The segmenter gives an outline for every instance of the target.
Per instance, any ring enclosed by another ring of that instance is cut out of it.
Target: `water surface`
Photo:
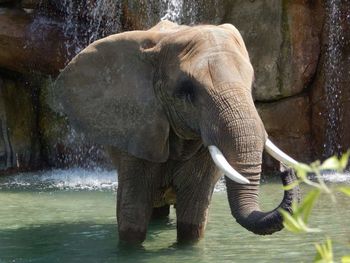
[[[334,240],[335,254],[339,256],[350,252],[349,242],[350,236],[350,200],[342,195],[337,195],[338,202],[334,203],[327,198],[323,198],[317,205],[311,220],[311,226],[321,226],[324,232],[315,234],[295,235],[282,231],[270,236],[259,236],[252,234],[241,227],[231,218],[226,196],[221,183],[214,194],[205,238],[194,246],[177,246],[176,241],[176,230],[175,211],[172,210],[169,220],[152,222],[149,229],[147,238],[142,247],[132,248],[119,246],[115,216],[115,189],[117,185],[113,172],[75,170],[47,172],[38,175],[28,174],[0,178],[0,262],[255,262],[311,262],[315,253],[314,242],[328,235]],[[269,209],[275,207],[281,199],[282,193],[280,183],[270,182],[262,185],[261,190],[263,209]],[[348,183],[346,175],[342,183],[332,184],[333,187]],[[308,190],[303,188],[303,192]]]

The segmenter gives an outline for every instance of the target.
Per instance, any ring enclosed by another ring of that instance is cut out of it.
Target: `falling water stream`
[[[168,20],[174,22],[181,23],[181,18],[183,10],[183,0],[164,0],[162,1],[166,3],[167,10],[166,8],[165,13],[161,18],[161,20]]]
[[[327,17],[328,37],[328,44],[326,52],[325,65],[325,76],[326,110],[326,131],[324,147],[324,157],[328,157],[335,154],[339,154],[344,150],[341,146],[342,109],[342,93],[340,85],[342,68],[341,58],[342,54],[342,47],[344,43],[344,34],[341,25],[341,8],[342,0],[327,0],[326,6],[327,8]]]
[[[66,47],[70,58],[77,54],[80,51],[89,44],[96,40],[109,35],[113,33],[117,33],[121,32],[122,0],[89,1],[85,2],[85,1],[78,2],[73,0],[64,0],[62,4],[63,14],[64,12],[65,26],[64,33],[69,40],[66,43]],[[160,0],[159,6],[160,20],[169,20],[174,22],[181,23],[183,11],[183,0]]]
[[[66,42],[66,46],[68,53],[68,57],[71,58],[93,41],[111,34],[120,32],[121,26],[120,18],[121,12],[121,0],[85,1],[64,0],[62,3],[62,7],[64,15],[65,23],[64,33],[69,40]]]

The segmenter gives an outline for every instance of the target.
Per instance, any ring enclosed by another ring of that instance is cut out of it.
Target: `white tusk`
[[[236,182],[242,184],[250,184],[249,180],[244,177],[239,173],[228,163],[226,159],[222,153],[216,146],[212,145],[208,147],[209,151],[213,160],[216,165],[227,177]]]
[[[288,166],[292,167],[298,164],[298,162],[286,154],[282,151],[268,139],[267,138],[265,145],[265,150],[273,157],[277,160]]]

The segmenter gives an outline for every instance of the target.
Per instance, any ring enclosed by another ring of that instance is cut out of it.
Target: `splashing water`
[[[101,169],[88,170],[88,169],[77,168],[75,169],[64,170],[60,169],[35,173],[24,173],[12,176],[1,178],[0,183],[0,189],[34,189],[45,190],[55,189],[64,190],[113,190],[117,188],[117,174],[115,170],[109,171]]]
[[[326,182],[335,183],[350,183],[350,172],[341,173],[333,172],[324,172],[323,174],[322,172],[322,177]]]
[[[99,168],[89,169],[76,168],[67,170],[59,169],[34,173],[22,173],[12,176],[5,176],[0,178],[0,189],[27,189],[50,190],[56,189],[61,190],[94,190],[92,191],[101,190],[116,190],[118,186],[117,177],[117,172],[114,170],[107,170]],[[221,192],[226,190],[224,179],[222,177],[215,187],[214,192]]]
[[[326,81],[325,85],[326,99],[326,133],[324,147],[324,157],[326,158],[335,154],[340,154],[342,150],[341,141],[342,106],[341,102],[342,96],[340,85],[342,68],[341,63],[341,51],[344,40],[341,24],[341,0],[328,0],[327,3],[327,23],[329,35],[328,38],[329,43],[326,51],[325,66],[325,77]]]
[[[76,191],[81,190],[95,191],[116,190],[118,186],[116,170],[109,170],[98,168],[91,169],[75,168],[66,170],[62,169],[58,169],[33,173],[22,173],[12,176],[6,176],[0,177],[0,189],[19,189],[56,190],[72,190]],[[350,172],[341,173],[331,172],[322,173],[322,178],[329,183],[341,183],[350,184]],[[223,177],[222,177],[215,186],[214,192],[222,192],[226,191],[225,181]]]

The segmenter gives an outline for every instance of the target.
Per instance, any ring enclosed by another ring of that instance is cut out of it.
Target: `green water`
[[[115,217],[115,193],[111,190],[66,190],[27,187],[4,188],[0,190],[0,262],[184,262],[311,262],[315,253],[314,242],[328,235],[335,241],[334,246],[335,253],[338,260],[340,255],[350,254],[349,242],[350,238],[350,200],[341,194],[337,196],[338,203],[333,203],[327,198],[323,198],[317,205],[311,220],[313,226],[321,226],[325,233],[302,235],[294,235],[284,231],[268,236],[256,236],[239,226],[230,215],[225,192],[214,192],[205,238],[194,246],[179,246],[175,243],[176,237],[176,223],[173,209],[169,220],[154,222],[150,225],[147,238],[142,247],[134,248],[129,248],[118,245],[117,227]],[[278,183],[269,183],[262,186],[262,201],[264,210],[277,206],[283,194]]]

